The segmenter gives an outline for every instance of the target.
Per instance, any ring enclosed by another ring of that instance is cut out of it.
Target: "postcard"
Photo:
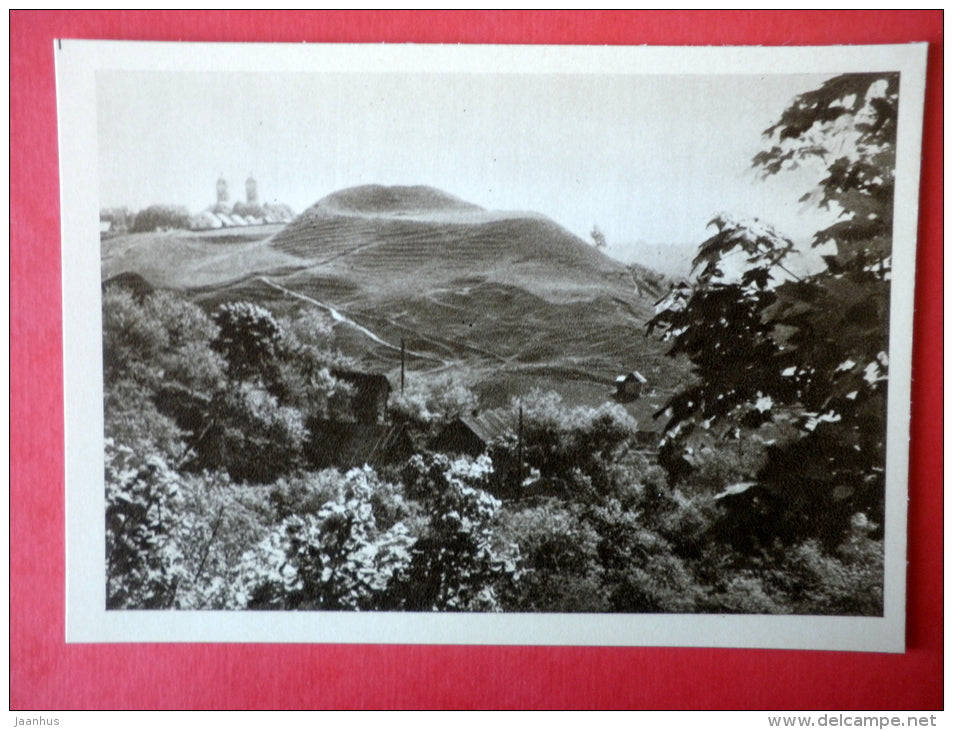
[[[63,40],[56,50],[61,175],[67,492],[67,640],[71,642],[286,642],[756,647],[903,652],[904,648],[906,515],[913,288],[926,45],[722,48],[138,43]]]

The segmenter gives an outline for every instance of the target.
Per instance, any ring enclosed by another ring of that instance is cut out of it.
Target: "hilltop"
[[[437,189],[426,186],[399,186],[363,185],[342,190],[331,194],[322,199],[309,210],[326,210],[341,214],[368,215],[378,216],[390,214],[397,215],[428,211],[481,211],[485,209]]]
[[[520,211],[489,211],[438,190],[424,186],[406,187],[360,186],[329,195],[310,207],[273,238],[271,244],[276,251],[312,261],[327,276],[340,276],[367,288],[370,296],[398,293],[406,287],[416,288],[419,283],[449,285],[461,277],[517,286],[555,303],[587,297],[611,281],[630,289],[631,277],[625,266],[607,257],[544,215]]]

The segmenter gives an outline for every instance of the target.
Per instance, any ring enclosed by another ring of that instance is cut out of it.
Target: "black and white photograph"
[[[903,650],[905,512],[913,277],[924,46],[837,49],[697,49],[176,45],[66,41],[58,53],[62,179],[67,432],[68,629],[76,640],[250,640],[713,645]]]

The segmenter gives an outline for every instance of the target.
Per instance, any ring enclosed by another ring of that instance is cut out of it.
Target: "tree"
[[[549,499],[528,507],[503,511],[501,531],[518,546],[521,559],[521,577],[505,595],[505,609],[515,611],[541,611],[553,613],[581,612],[604,613],[611,608],[608,598],[612,588],[606,585],[597,550],[600,542],[599,534],[572,504],[559,499]]]
[[[300,412],[295,408],[281,404],[276,397],[266,391],[247,382],[241,382],[218,393],[202,415],[203,429],[191,442],[193,459],[184,465],[191,469],[225,469],[233,479],[264,484],[302,465],[303,453],[309,434]]]
[[[162,229],[189,229],[189,215],[187,210],[184,206],[166,205],[152,205],[136,214],[132,228],[132,232],[147,232]]]
[[[427,520],[412,548],[412,559],[406,571],[398,576],[392,590],[392,607],[415,611],[451,610],[456,611],[500,611],[500,595],[511,587],[517,573],[518,552],[514,545],[500,543],[495,534],[494,524],[503,504],[484,490],[494,467],[488,457],[451,459],[439,454],[432,456],[415,455],[406,464],[403,474],[406,496],[421,503]]]
[[[225,473],[208,471],[195,474],[182,474],[180,482],[180,500],[174,513],[170,515],[171,533],[181,557],[174,608],[190,610],[245,607],[240,598],[244,567],[243,559],[251,545],[256,545],[267,536],[276,520],[269,496],[256,486],[246,487],[232,482]]]
[[[242,217],[252,216],[253,218],[262,219],[264,218],[265,212],[264,208],[258,203],[248,203],[241,201],[236,201],[231,212],[234,215],[238,215]]]
[[[608,495],[638,487],[631,468],[637,425],[633,418],[619,404],[605,404],[597,409],[585,406],[569,407],[556,392],[534,391],[511,404],[513,423],[517,422],[517,409],[522,408],[522,461],[538,476],[533,490],[561,495],[582,502],[596,501]],[[501,463],[516,463],[520,458],[516,436],[510,435],[491,445],[491,453]]]
[[[400,502],[393,486],[382,482],[369,467],[353,470],[335,480],[336,494],[314,513],[294,514],[287,517],[264,539],[248,552],[242,562],[235,592],[236,607],[324,610],[365,610],[378,608],[391,583],[409,568],[414,539],[401,521],[384,528],[375,509],[375,500],[380,492],[388,492]]]
[[[795,244],[765,223],[720,216],[711,221],[717,232],[702,244],[693,263],[697,276],[693,287],[671,292],[649,324],[649,331],[660,328],[672,345],[670,355],[685,354],[694,365],[696,381],[671,399],[665,451],[671,465],[690,436],[706,429],[721,437],[737,437],[742,430],[770,422],[789,422],[796,435],[769,448],[766,462],[743,504],[758,516],[745,515],[746,534],[765,539],[818,536],[831,546],[848,534],[852,517],[860,512],[881,525],[883,520],[887,370],[887,337],[895,149],[899,77],[895,74],[845,74],[797,97],[765,134],[767,148],[753,158],[753,166],[765,178],[818,162],[822,171],[815,186],[799,197],[801,202],[834,212],[836,221],[815,234],[812,245],[833,247],[820,271],[797,277],[785,264]],[[742,260],[742,271],[733,277],[725,264],[729,257]]]
[[[604,249],[607,245],[607,241],[605,235],[597,225],[594,225],[590,232],[590,236],[593,240],[594,246],[598,249]]]
[[[224,356],[227,362],[229,375],[236,380],[259,378],[267,385],[274,384],[278,356],[283,341],[283,332],[272,314],[265,308],[250,302],[243,301],[221,304],[213,319],[219,328],[218,336],[213,340],[212,347]]]
[[[395,394],[391,400],[391,414],[401,420],[428,425],[449,421],[457,416],[471,412],[478,404],[478,399],[468,386],[452,375],[448,374],[429,379],[415,378],[410,382],[405,391]]]
[[[297,408],[307,422],[326,420],[345,420],[351,415],[354,388],[346,382],[333,377],[331,370],[355,370],[357,365],[341,353],[332,350],[332,330],[328,319],[314,309],[303,309],[291,318],[283,318],[277,322],[281,333],[279,350],[280,356],[274,369],[275,380],[270,389],[282,403]]]
[[[107,564],[106,609],[128,608],[151,609],[168,608],[173,605],[177,584],[183,576],[181,552],[174,539],[172,527],[181,499],[180,479],[161,456],[154,453],[142,453],[107,439],[105,443],[106,519],[106,560]]]
[[[152,389],[172,381],[209,388],[216,386],[221,379],[222,364],[208,345],[218,330],[199,307],[171,292],[157,291],[138,297],[125,286],[111,285],[103,293],[103,340],[104,372],[107,383],[129,378]]]
[[[112,285],[105,289],[103,296],[103,346],[105,425],[106,435],[124,445],[147,450],[155,449],[172,464],[179,464],[185,453],[185,443],[198,437],[205,427],[208,406],[224,382],[224,363],[208,344],[217,329],[200,308],[170,292],[156,291],[138,296],[124,286]]]

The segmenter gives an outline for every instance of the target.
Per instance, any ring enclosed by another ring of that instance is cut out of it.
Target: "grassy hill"
[[[153,285],[184,289],[209,308],[227,300],[250,299],[278,309],[313,307],[335,321],[336,345],[371,369],[396,375],[401,339],[407,344],[409,377],[425,378],[450,371],[475,387],[488,405],[537,387],[560,390],[570,402],[595,404],[605,401],[617,373],[638,368],[658,389],[669,390],[684,374],[664,356],[661,344],[643,335],[655,299],[662,294],[663,279],[648,271],[614,261],[549,219],[536,213],[488,211],[433,188],[360,186],[326,196],[282,229],[238,229],[208,233],[175,232],[118,237],[103,243],[103,278],[133,271]]]
[[[272,239],[272,246],[279,251],[311,261],[324,272],[364,285],[376,295],[395,294],[424,280],[431,286],[477,276],[502,284],[517,286],[554,302],[590,295],[593,290],[602,290],[611,279],[623,287],[629,287],[631,278],[624,265],[612,260],[547,218],[533,213],[488,211],[427,187],[395,188],[364,186],[327,196],[302,214]]]

